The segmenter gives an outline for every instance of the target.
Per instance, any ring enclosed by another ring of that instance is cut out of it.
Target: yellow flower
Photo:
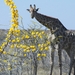
[[[10,47],[10,48],[14,48],[14,47],[13,43]]]
[[[6,41],[8,41],[8,38],[5,38]]]
[[[4,45],[8,44],[6,43],[8,42],[3,42]]]
[[[49,47],[45,47],[45,50],[49,50]]]
[[[18,28],[19,22],[17,21],[13,22],[17,25],[14,27]]]
[[[42,38],[42,35],[40,35],[39,38]]]
[[[0,46],[4,47],[6,44],[4,41],[3,44]]]
[[[41,44],[38,44],[38,47],[41,47]]]
[[[35,33],[35,31],[32,31],[31,35],[34,35]]]
[[[24,54],[25,58],[27,55],[28,54]]]
[[[41,34],[44,34],[46,32],[42,31]]]
[[[12,6],[14,3],[12,0],[10,0],[12,2],[10,2]]]
[[[40,57],[42,55],[39,53],[38,52],[37,57]]]
[[[30,49],[29,45],[28,47],[27,45],[26,49]]]
[[[36,51],[36,48],[35,48],[31,50],[33,51],[32,52]]]
[[[13,7],[13,5],[8,4],[10,5],[10,9],[14,8]]]
[[[29,35],[26,35],[25,38],[28,39],[29,39]]]
[[[12,33],[9,31],[8,34],[9,35]]]
[[[16,42],[20,42],[20,39],[18,38],[16,38]]]
[[[25,49],[28,47],[26,45],[22,45],[22,48]]]
[[[25,51],[28,52],[30,52],[30,50]]]
[[[41,55],[41,56],[46,57],[46,54],[44,53],[42,54]]]
[[[30,48],[35,48],[35,46],[33,45],[31,45]]]
[[[20,33],[20,30],[18,29],[15,31],[18,33]]]
[[[0,52],[2,52],[4,50],[0,48]]]
[[[24,45],[20,44],[20,48],[24,47],[22,46]]]
[[[16,28],[16,24],[12,24],[13,29],[15,26]],[[12,22],[14,21],[13,19]],[[15,30],[14,29],[14,31],[15,31]]]
[[[47,41],[47,45],[50,45],[50,43],[51,42]]]
[[[12,43],[16,42],[15,38],[14,40],[13,38]]]
[[[16,45],[17,48],[20,48],[20,45]]]
[[[22,51],[27,52],[27,50],[25,49]]]
[[[42,48],[41,46],[40,51],[43,51],[43,47]]]
[[[14,31],[14,28],[10,28],[9,32],[10,32]]]
[[[39,33],[38,36],[40,38],[42,38],[43,37],[41,33]]]
[[[3,51],[3,54],[7,54],[7,52],[5,51]]]
[[[11,42],[11,40],[8,40],[8,42]]]
[[[38,33],[40,32],[36,32],[36,35],[40,34]]]
[[[35,38],[36,38],[36,35],[32,36]]]

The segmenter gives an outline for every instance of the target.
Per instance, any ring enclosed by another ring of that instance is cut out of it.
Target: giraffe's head
[[[36,9],[35,3],[33,8],[31,4],[30,7],[31,8],[26,10],[29,11],[31,14],[31,18],[34,18],[35,17],[35,13],[40,9],[38,8]]]

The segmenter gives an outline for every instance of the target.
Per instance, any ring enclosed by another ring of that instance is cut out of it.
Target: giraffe
[[[58,45],[58,49],[59,63],[60,71],[60,75],[62,75],[62,50],[64,49],[66,51],[70,58],[70,64],[69,75],[71,74],[72,67],[74,67],[74,75],[75,75],[75,62],[74,64],[75,60],[75,57],[74,59],[75,53],[74,55],[75,49],[74,51],[75,47],[74,44],[75,46],[75,35],[73,31],[66,29],[62,23],[60,22],[58,18],[55,18],[41,14],[37,12],[39,9],[38,7],[37,10],[35,4],[33,8],[31,4],[30,7],[30,9],[26,9],[31,13],[31,18],[33,19],[34,18],[39,22],[46,27],[50,29],[52,35],[56,36],[55,37],[52,41],[51,43],[52,49],[56,50],[55,49],[55,45],[57,44]],[[52,75],[53,68],[54,62],[54,52],[53,51],[51,52],[52,62],[51,71],[50,75]]]

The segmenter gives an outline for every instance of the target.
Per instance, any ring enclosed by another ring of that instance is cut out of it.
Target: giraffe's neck
[[[38,21],[46,27],[50,29],[52,31],[50,32],[55,32],[56,33],[60,31],[58,30],[62,31],[62,32],[67,30],[60,21],[56,18],[51,17],[47,16],[44,15],[36,12],[35,15],[35,19]],[[61,33],[61,35],[62,35],[62,34]]]

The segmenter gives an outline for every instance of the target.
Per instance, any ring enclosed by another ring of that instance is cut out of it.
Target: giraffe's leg
[[[55,50],[52,50],[51,53],[51,57],[52,61],[51,70],[50,75],[52,75],[54,63],[54,56]]]
[[[69,71],[69,75],[71,75],[72,68],[74,64],[74,50],[71,49],[70,54],[70,66]],[[72,48],[73,48],[73,47],[72,46]]]
[[[75,75],[75,58],[74,60],[74,75]]]
[[[72,67],[73,67],[75,63],[73,62],[75,61],[74,58],[75,53],[74,48],[75,50],[75,44],[73,43],[72,43],[70,51],[70,66],[69,71],[69,75],[71,75]]]
[[[62,50],[59,49],[58,51],[59,61],[60,73],[60,75],[62,75]]]
[[[71,58],[70,63],[69,75],[71,75],[72,68],[74,61],[73,63],[73,58],[72,60]]]

